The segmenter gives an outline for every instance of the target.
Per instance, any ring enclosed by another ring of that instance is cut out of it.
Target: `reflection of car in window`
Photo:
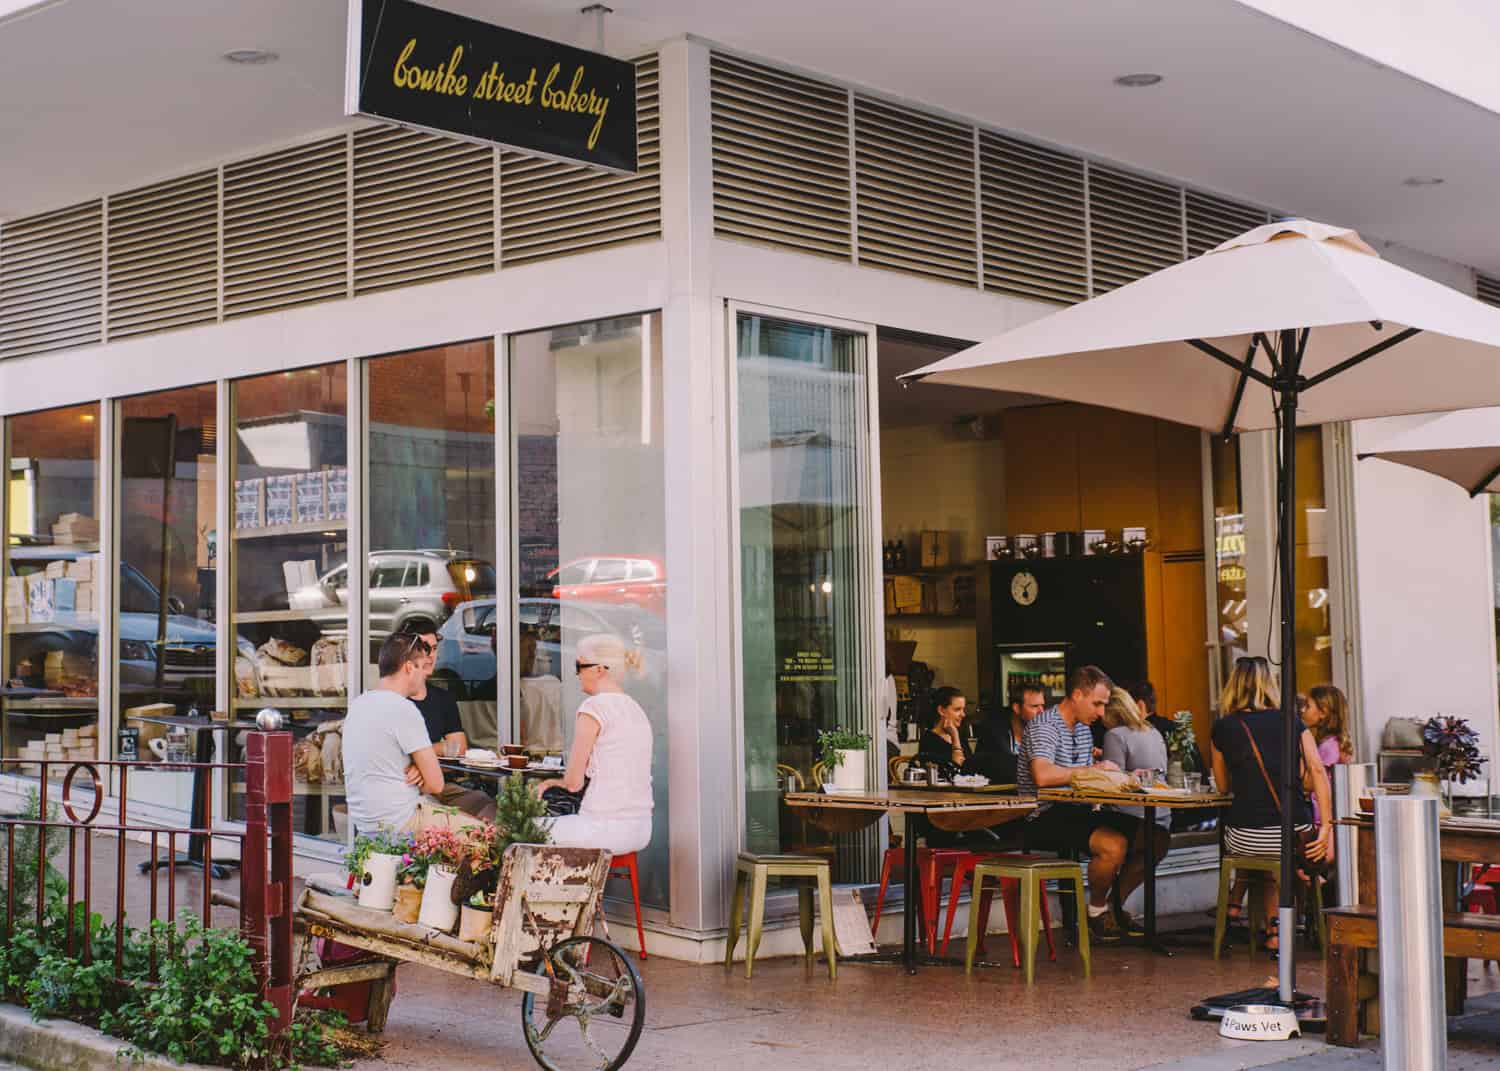
[[[403,628],[435,629],[448,620],[458,605],[495,592],[495,576],[492,564],[454,551],[434,550],[373,551],[368,557],[369,579],[368,613],[371,638],[378,640]],[[342,633],[346,628],[344,608],[348,597],[348,564],[340,564],[324,575],[315,588],[291,595],[294,608],[313,610],[312,618],[327,633]]]
[[[156,685],[162,606],[160,592],[145,575],[128,563],[122,561],[118,578],[120,611],[118,621],[121,689]],[[165,638],[161,684],[166,690],[189,692],[191,679],[213,680],[216,636],[213,623],[185,615],[182,599],[169,595],[166,601]],[[23,679],[27,685],[41,687],[46,652],[63,651],[94,659],[97,652],[99,609],[79,614],[60,613],[53,622],[37,623],[11,636],[12,665],[30,664],[36,676]],[[42,545],[11,547],[8,556],[10,575],[27,576],[45,571],[49,563],[99,557],[93,551],[66,546]]]
[[[554,598],[572,602],[586,602],[636,606],[664,615],[666,585],[664,564],[658,559],[645,556],[621,556],[588,557],[568,562],[548,574]]]

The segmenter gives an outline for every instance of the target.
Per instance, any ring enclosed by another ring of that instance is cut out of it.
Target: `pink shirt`
[[[1321,741],[1317,747],[1317,753],[1326,768],[1341,763],[1342,755],[1338,737],[1330,736]],[[1315,822],[1320,822],[1321,818],[1316,798],[1314,796],[1313,801],[1314,818]]]

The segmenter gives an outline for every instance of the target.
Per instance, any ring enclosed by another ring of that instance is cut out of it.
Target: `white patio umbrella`
[[[1354,231],[1300,219],[1262,225],[1196,258],[999,335],[900,378],[1036,394],[1156,416],[1222,433],[1277,428],[1280,452],[1278,531],[1282,692],[1285,727],[1282,800],[1295,798],[1299,723],[1295,705],[1294,558],[1295,434],[1298,425],[1500,404],[1500,310],[1382,260]],[[1294,931],[1293,810],[1284,807],[1280,920],[1285,935]],[[1295,975],[1292,941],[1285,942],[1280,958],[1280,998],[1293,1000]]]
[[[1473,497],[1485,492],[1500,493],[1500,409],[1486,408],[1443,415],[1394,438],[1378,450],[1359,454],[1360,459],[1377,458],[1426,472],[1458,484]]]

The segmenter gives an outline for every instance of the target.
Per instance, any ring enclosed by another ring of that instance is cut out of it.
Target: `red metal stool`
[[[967,853],[955,863],[949,894],[949,898],[941,950],[941,955],[946,955],[959,898],[964,882],[969,880],[976,865],[983,860],[1008,858],[1023,859],[1040,857],[1001,852]],[[1014,921],[1020,917],[1019,904],[1019,883],[1012,880],[1002,880],[1000,889],[1014,966],[1021,967],[1018,938]],[[1056,962],[1056,949],[1052,929],[1048,898],[1044,895],[1040,898],[1040,912],[1050,960]],[[982,887],[976,894],[981,896],[979,951],[983,950],[984,934],[987,929],[992,890]]]
[[[640,957],[644,961],[647,957],[638,886],[637,852],[615,854],[611,860],[609,873],[611,877],[622,876],[628,878],[631,891],[638,937]]]
[[[958,860],[969,853],[960,849],[936,849],[917,847],[918,879],[916,883],[920,896],[918,906],[921,913],[927,949],[930,954],[935,950],[937,921],[941,912],[940,891],[942,877],[951,871]],[[892,871],[904,866],[904,850],[900,848],[889,848],[884,855],[880,885],[872,925],[872,932],[878,932],[878,925]],[[908,877],[906,884],[909,892],[912,882]]]

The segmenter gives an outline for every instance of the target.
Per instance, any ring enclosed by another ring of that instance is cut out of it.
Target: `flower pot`
[[[444,865],[434,865],[429,868],[426,884],[423,891],[418,921],[423,925],[445,932],[451,932],[458,918],[458,905],[453,903],[451,893],[457,877],[456,871]]]
[[[866,749],[850,750],[838,749],[839,762],[832,775],[835,788],[841,791],[860,792],[866,791]]]
[[[396,876],[402,857],[394,854],[372,853],[367,856],[359,882],[358,903],[362,907],[385,911],[391,910],[394,902],[396,885]]]
[[[458,936],[460,940],[475,942],[484,940],[490,932],[493,919],[493,907],[477,908],[465,903],[461,909]]]
[[[423,893],[422,889],[411,883],[398,886],[393,909],[393,914],[397,920],[409,923],[417,923],[419,918]]]

